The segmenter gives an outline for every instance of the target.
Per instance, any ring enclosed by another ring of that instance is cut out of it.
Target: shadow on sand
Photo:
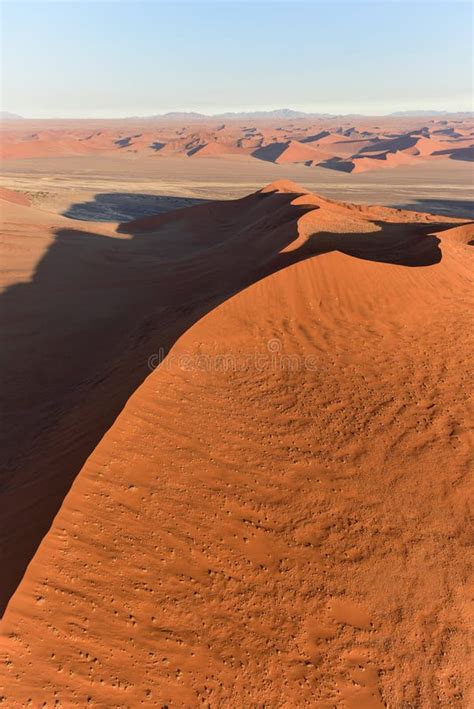
[[[11,286],[0,298],[5,346],[0,353],[4,421],[2,429],[3,478],[1,504],[2,585],[0,603],[3,610],[83,464],[123,408],[127,400],[149,374],[148,357],[162,348],[165,354],[186,330],[225,300],[260,279],[304,259],[335,250],[363,259],[408,266],[429,266],[442,260],[437,237],[428,235],[434,226],[380,224],[377,234],[346,234],[316,233],[299,250],[280,252],[297,238],[297,218],[312,208],[290,205],[297,194],[258,194],[237,202],[198,205],[185,212],[165,216],[161,231],[113,237],[61,228],[39,264],[31,282]],[[197,244],[190,231],[195,216],[210,221],[203,231],[205,244]],[[122,203],[123,195],[98,195],[96,205]],[[72,205],[68,214],[90,214],[91,203]],[[266,224],[256,230],[254,216],[244,221],[253,209]],[[152,196],[148,204],[157,204],[163,198]],[[137,229],[126,225],[118,231],[131,232]],[[210,243],[219,227],[220,238]]]
[[[408,204],[402,204],[390,205],[394,208],[398,208],[411,211],[426,212],[437,215],[468,219],[474,219],[474,206],[472,201],[468,200],[442,199],[417,199]]]
[[[155,215],[205,202],[206,200],[192,198],[133,193],[100,193],[95,196],[93,201],[71,205],[62,215],[74,219],[85,221],[110,222],[120,222],[134,220],[142,217]]]

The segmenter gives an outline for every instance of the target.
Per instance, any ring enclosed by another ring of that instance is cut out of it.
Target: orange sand
[[[22,227],[23,243],[7,238],[20,274],[32,267],[39,240],[50,244],[30,282],[12,286],[3,294],[9,339],[3,367],[12,366],[12,408],[6,444],[18,469],[8,478],[4,522],[9,542],[2,568],[11,585],[42,534],[46,534],[8,605],[3,622],[3,696],[6,707],[42,706],[151,707],[175,706],[366,707],[469,707],[469,627],[468,503],[472,442],[469,436],[469,370],[473,224],[411,212],[343,204],[315,196],[288,182],[279,182],[241,200],[205,204],[112,228],[74,223]],[[17,211],[5,228],[15,235]],[[150,373],[159,360],[160,346],[168,356]]]

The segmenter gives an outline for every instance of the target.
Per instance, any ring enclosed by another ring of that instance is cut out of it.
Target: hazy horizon
[[[121,115],[102,115],[62,116],[58,115],[42,116],[31,116],[18,114],[1,106],[0,114],[3,119],[40,120],[62,120],[66,121],[83,120],[141,120],[165,118],[169,115],[198,115],[204,119],[217,119],[225,116],[251,114],[267,114],[278,113],[286,111],[299,112],[304,116],[318,116],[331,118],[346,117],[365,117],[369,118],[384,117],[395,117],[433,115],[451,115],[468,113],[473,114],[473,109],[446,110],[442,108],[426,109],[403,109],[389,113],[361,113],[351,112],[343,113],[298,111],[298,109],[285,107],[281,108],[276,107],[262,108],[261,107],[229,110],[224,109],[218,113],[205,113],[193,108],[178,111],[172,110],[161,113],[149,114],[136,114],[128,113]]]
[[[19,0],[2,4],[2,110],[30,118],[140,118],[172,112],[196,112],[213,115],[228,112],[267,111],[286,107],[308,113],[378,116],[400,111],[435,111],[460,112],[472,110],[471,3],[462,2],[219,2],[52,2]]]

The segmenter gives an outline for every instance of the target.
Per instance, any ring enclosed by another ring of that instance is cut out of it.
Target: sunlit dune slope
[[[85,462],[10,602],[4,618],[4,695],[7,706],[47,705],[112,707],[211,706],[405,707],[468,706],[468,507],[470,451],[468,428],[469,309],[472,305],[472,224],[384,208],[348,205],[317,197],[288,182],[280,182],[242,200],[205,204],[121,226],[110,268],[101,271],[94,295],[134,331],[134,340],[110,326],[122,358],[103,360],[100,398],[85,387],[67,415],[76,424],[75,435],[61,437],[62,456],[47,456],[57,478],[65,473],[68,446],[77,445],[78,433],[90,442],[88,396],[106,419],[111,393],[140,363],[152,369]],[[83,356],[93,350],[102,322],[81,322]],[[122,290],[136,307],[130,312],[115,301]]]

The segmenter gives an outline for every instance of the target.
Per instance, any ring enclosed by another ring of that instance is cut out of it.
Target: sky
[[[146,0],[132,2],[105,0],[98,2],[2,0],[1,4],[2,36],[1,109],[29,117],[114,117],[151,115],[174,111],[197,111],[211,114],[224,111],[265,110],[286,107],[311,112],[383,114],[401,110],[472,110],[473,58],[472,4],[468,2],[397,1],[301,2],[293,0],[195,2]]]

